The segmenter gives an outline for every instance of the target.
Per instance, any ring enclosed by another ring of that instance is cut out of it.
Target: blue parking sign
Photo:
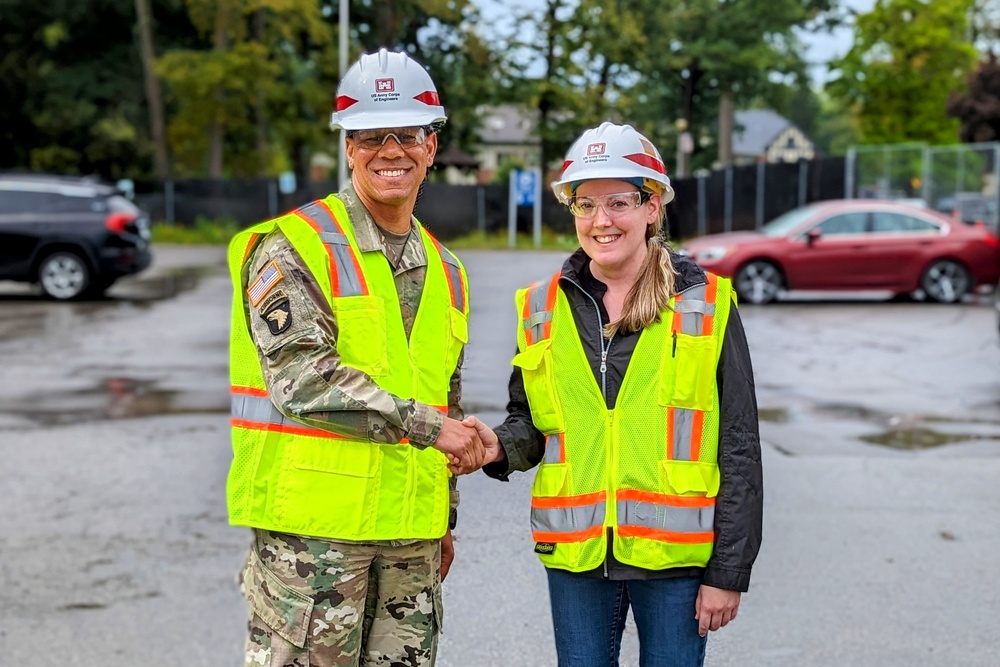
[[[517,206],[533,206],[535,203],[536,181],[537,175],[534,170],[515,170],[514,174],[515,200]]]

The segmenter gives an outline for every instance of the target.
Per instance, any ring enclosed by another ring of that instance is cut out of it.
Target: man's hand
[[[456,475],[471,473],[478,469],[483,465],[485,454],[483,443],[476,429],[452,418],[445,417],[440,431],[433,447],[446,454],[449,460],[449,470]]]
[[[455,556],[453,539],[451,530],[449,528],[441,540],[441,553],[440,576],[442,583],[449,571]]]
[[[715,631],[726,625],[732,620],[736,618],[741,597],[741,592],[721,589],[701,584],[697,597],[695,618],[699,621],[699,635],[703,637],[707,635],[708,631]]]
[[[467,416],[461,423],[475,428],[485,448],[485,457],[483,465],[506,459],[506,454],[497,437],[494,431],[488,427],[480,420],[474,416]]]

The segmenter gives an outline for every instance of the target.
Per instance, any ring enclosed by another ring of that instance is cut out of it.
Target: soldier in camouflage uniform
[[[451,519],[442,539],[414,539],[402,534],[398,539],[371,542],[335,540],[255,528],[253,544],[241,577],[241,587],[252,608],[245,664],[267,666],[361,666],[410,667],[433,665],[442,622],[441,585],[454,555],[451,536],[459,498],[454,476],[450,477]],[[257,242],[243,264],[243,284],[267,292],[244,301],[251,336],[258,351],[268,395],[281,413],[304,425],[372,443],[406,443],[419,449],[432,447],[448,455],[445,463],[454,474],[471,472],[482,465],[485,453],[475,428],[461,421],[461,356],[449,383],[447,415],[427,404],[383,390],[368,374],[342,363],[337,349],[338,323],[322,288],[285,234],[279,228]],[[428,266],[427,252],[411,216],[418,190],[434,157],[438,142],[429,123],[394,123],[392,131],[369,130],[345,132],[352,179],[337,196],[343,203],[360,252],[381,252],[392,269],[405,334],[409,340],[424,289]],[[399,64],[420,67],[406,56],[383,51],[362,57],[341,81],[340,98],[360,65],[382,67],[382,77],[396,75],[396,87],[401,87]]]

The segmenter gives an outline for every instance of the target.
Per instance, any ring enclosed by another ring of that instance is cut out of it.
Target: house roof
[[[480,163],[476,158],[462,151],[456,144],[452,144],[446,151],[438,154],[435,158],[435,163],[441,166],[448,166],[477,168]]]
[[[479,111],[482,118],[482,123],[479,133],[480,141],[484,144],[524,144],[535,145],[541,142],[535,133],[536,115],[529,109],[514,105],[482,106]]]
[[[791,122],[774,111],[767,109],[736,111],[733,135],[732,150],[734,155],[760,155],[766,152],[768,148],[780,134],[790,127],[795,126]]]

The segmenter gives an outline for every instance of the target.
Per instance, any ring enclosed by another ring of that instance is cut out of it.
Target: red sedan
[[[708,235],[685,242],[680,249],[704,268],[733,279],[740,301],[759,304],[774,301],[782,290],[880,290],[904,295],[921,289],[928,299],[940,302],[956,302],[978,285],[995,285],[1000,277],[1000,242],[995,233],[980,225],[970,225],[924,208],[882,200],[834,200],[815,203],[784,214],[764,226],[760,232],[740,232]]]

